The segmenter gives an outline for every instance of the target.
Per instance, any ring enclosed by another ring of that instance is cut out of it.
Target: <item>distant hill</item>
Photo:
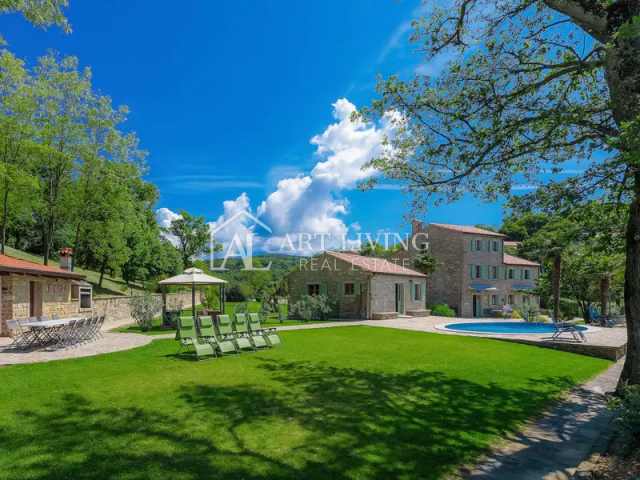
[[[130,295],[132,288],[135,292],[143,290],[141,284],[134,284],[130,287],[127,287],[126,282],[120,278],[113,278],[105,274],[103,281],[103,285],[102,290],[98,288],[100,274],[97,272],[80,268],[75,268],[75,272],[86,276],[85,280],[93,285],[94,293],[95,296],[115,296]],[[43,257],[24,252],[5,245],[5,254],[12,257],[40,264],[44,263]],[[50,260],[48,265],[55,266],[59,266],[58,260]]]
[[[287,273],[299,266],[300,260],[307,257],[303,257],[283,254],[266,254],[262,255],[253,256],[253,265],[258,267],[258,261],[264,268],[271,262],[270,273],[271,271],[272,280],[279,280]],[[235,257],[227,259],[225,266],[231,272],[239,271],[244,269],[244,264],[241,258]],[[222,258],[215,260],[215,265],[220,266],[224,262]]]

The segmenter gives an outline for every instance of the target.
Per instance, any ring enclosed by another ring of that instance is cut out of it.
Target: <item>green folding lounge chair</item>
[[[192,347],[198,361],[209,355],[211,355],[213,360],[216,355],[214,349],[210,343],[205,343],[201,344],[198,342],[194,319],[191,317],[180,317],[178,330],[176,334],[176,339],[180,341],[180,347],[176,355],[178,355],[185,346],[189,352]]]
[[[237,350],[233,341],[231,340],[218,340],[213,324],[212,317],[208,316],[202,316],[198,318],[198,328],[199,334],[203,341],[211,344],[214,349],[214,351],[219,350],[222,355],[225,356],[237,355]]]
[[[268,349],[269,347],[257,313],[250,313],[249,315],[248,324],[250,332],[251,339],[257,349]]]
[[[248,345],[251,349],[252,347],[249,341],[245,338],[238,341],[238,335],[233,330],[231,319],[229,315],[218,315],[216,325],[218,336],[218,342],[227,341],[231,341],[235,345],[237,353],[242,353],[243,346]]]
[[[250,313],[250,321],[251,329],[253,330],[255,325],[255,329],[259,329],[263,332],[263,336],[267,341],[271,348],[280,348],[284,346],[284,344],[275,327],[263,327],[260,321],[257,313]]]
[[[252,340],[251,335],[249,331],[247,319],[245,313],[239,314],[234,314],[234,323],[236,334],[236,343],[241,352],[246,353],[255,351],[255,346]]]

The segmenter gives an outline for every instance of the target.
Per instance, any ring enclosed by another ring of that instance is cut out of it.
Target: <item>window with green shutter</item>
[[[344,284],[341,282],[337,282],[336,287],[337,296],[338,295],[342,295],[345,293],[344,288]]]
[[[327,295],[327,285],[323,283],[321,283],[320,286],[320,294],[323,295]]]
[[[354,294],[358,295],[361,294],[361,286],[360,282],[354,282]]]
[[[421,301],[424,300],[425,296],[425,284],[421,283],[420,286],[420,299]]]

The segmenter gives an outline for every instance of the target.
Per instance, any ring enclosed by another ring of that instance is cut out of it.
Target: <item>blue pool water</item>
[[[550,334],[555,333],[554,325],[550,323],[537,323],[515,322],[475,322],[473,323],[457,323],[444,326],[446,329],[477,333],[515,334]],[[588,329],[583,326],[577,326],[579,330],[585,331]]]

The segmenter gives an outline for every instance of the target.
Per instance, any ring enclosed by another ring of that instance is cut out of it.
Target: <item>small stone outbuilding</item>
[[[49,317],[57,314],[60,318],[73,317],[82,314],[90,315],[92,311],[92,286],[83,280],[83,275],[56,267],[43,265],[0,254],[0,279],[1,283],[0,302],[1,306],[0,329],[0,335],[7,336],[6,320],[25,318],[32,316],[38,317],[45,315]]]
[[[400,315],[426,316],[425,299],[427,276],[397,263],[380,258],[362,256],[355,252],[344,253],[326,252],[311,259],[301,259],[299,267],[288,275],[290,298],[290,303],[294,303],[306,295],[327,295],[329,299],[336,302],[335,316],[342,318],[361,319],[381,319],[396,318]]]

